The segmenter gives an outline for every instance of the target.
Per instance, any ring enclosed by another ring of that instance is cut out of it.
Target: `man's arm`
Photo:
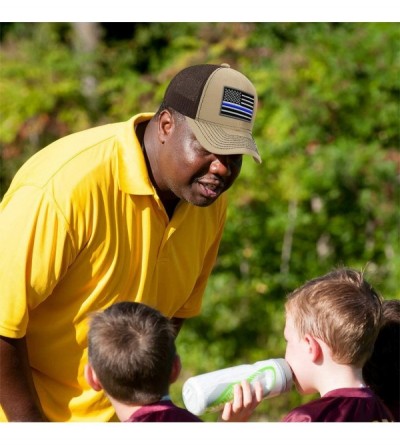
[[[36,391],[34,387],[31,371],[29,365],[28,355],[25,338],[19,339],[11,339],[6,337],[0,336],[0,404],[9,421],[24,421],[35,422],[46,421],[42,411]]]

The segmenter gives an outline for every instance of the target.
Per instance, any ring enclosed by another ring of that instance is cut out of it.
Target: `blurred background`
[[[367,278],[385,299],[400,299],[399,192],[400,154],[399,85],[400,63],[400,27],[396,23],[199,23],[54,22],[50,23],[1,23],[0,31],[0,199],[4,194],[17,170],[27,158],[57,138],[90,127],[128,119],[137,112],[156,111],[170,78],[186,66],[201,63],[228,63],[249,77],[257,89],[259,101],[254,133],[263,161],[260,166],[245,156],[241,175],[230,192],[229,214],[218,260],[207,289],[201,315],[187,322],[178,338],[178,347],[183,364],[182,376],[172,387],[172,399],[182,407],[181,386],[188,377],[220,368],[284,356],[284,305],[286,294],[307,280],[341,265],[364,270]],[[310,399],[293,392],[262,402],[254,415],[253,421],[277,421],[293,407]],[[217,413],[202,416],[205,421],[217,420]]]

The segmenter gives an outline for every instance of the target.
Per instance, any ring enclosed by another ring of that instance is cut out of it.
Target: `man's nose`
[[[210,168],[210,172],[219,176],[224,177],[230,176],[232,173],[230,164],[228,156],[219,156],[221,157],[216,157],[216,159],[211,163]]]

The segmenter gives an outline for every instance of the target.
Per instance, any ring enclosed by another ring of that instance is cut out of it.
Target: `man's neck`
[[[152,149],[151,142],[151,133],[155,131],[154,122],[150,121],[144,125],[138,125],[136,129],[136,134],[141,144],[148,172],[151,181],[162,203],[170,220],[180,199],[174,195],[171,191],[162,191],[158,186],[157,181],[154,175],[153,166],[157,169],[157,161],[155,158],[152,162],[150,157],[154,156],[155,151]],[[150,133],[145,137],[146,132]]]

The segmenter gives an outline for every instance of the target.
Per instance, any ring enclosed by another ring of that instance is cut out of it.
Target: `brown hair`
[[[158,311],[143,304],[131,302],[121,302],[112,305],[104,311],[95,314],[91,317],[88,338],[89,361],[94,370],[106,393],[117,400],[125,403],[148,404],[159,400],[168,393],[170,376],[175,355],[175,333],[171,322]]]
[[[337,363],[346,364],[362,367],[372,352],[375,340],[378,334],[381,320],[381,298],[364,278],[363,273],[348,268],[338,268],[327,274],[309,281],[288,296],[286,304],[286,310],[293,318],[294,325],[300,336],[310,334],[324,341],[330,348],[332,352],[332,357]]]
[[[392,411],[397,421],[400,421],[400,345],[400,300],[383,300],[383,322],[376,341],[372,355],[363,368],[363,376],[367,384],[376,392]]]

